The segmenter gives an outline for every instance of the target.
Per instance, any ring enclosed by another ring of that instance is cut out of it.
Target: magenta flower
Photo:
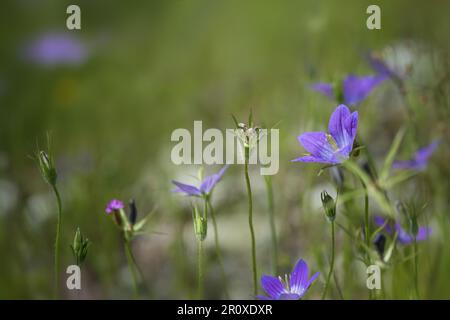
[[[356,105],[365,99],[372,91],[372,90],[388,77],[384,74],[378,74],[376,75],[360,76],[348,75],[341,84],[339,92],[335,91],[332,84],[328,83],[317,83],[312,85],[311,88],[312,89],[323,94],[329,98],[336,101],[341,102],[347,105]]]
[[[188,196],[194,196],[201,197],[210,194],[217,183],[219,182],[229,166],[230,165],[225,165],[218,173],[208,176],[203,180],[198,188],[195,186],[186,184],[176,181],[171,182],[176,185],[176,188],[172,190],[172,192],[179,193],[183,193]]]
[[[112,199],[107,205],[105,210],[107,214],[111,214],[112,212],[117,211],[124,208],[124,205],[122,201],[116,199]]]
[[[308,154],[291,161],[295,162],[312,162],[330,164],[338,164],[349,158],[356,135],[358,123],[358,114],[355,110],[352,114],[346,105],[339,105],[332,114],[329,121],[328,129],[329,133],[323,132],[307,132],[298,136],[298,140],[303,147],[307,150]]]
[[[44,66],[67,65],[78,65],[85,61],[88,55],[88,50],[82,41],[72,34],[60,32],[53,33],[45,33],[32,40],[25,48],[25,57],[30,61],[36,64]]]
[[[301,299],[320,273],[318,272],[314,274],[310,279],[308,266],[303,259],[299,259],[296,264],[290,276],[286,276],[284,282],[281,278],[267,275],[263,275],[261,278],[261,284],[267,296],[260,295],[257,299],[266,300],[297,300]]]
[[[401,161],[397,161],[393,163],[393,169],[406,169],[419,170],[423,170],[427,167],[428,160],[437,147],[440,141],[435,141],[429,145],[418,150],[415,154],[414,158],[409,160]]]
[[[376,225],[380,227],[384,225],[383,229],[390,235],[397,232],[397,239],[400,244],[405,245],[409,245],[414,241],[414,237],[407,232],[401,225],[399,222],[395,221],[393,226],[388,223],[388,220],[380,216],[375,216],[374,220]],[[432,229],[429,227],[419,227],[418,232],[416,237],[416,241],[422,241],[428,239],[429,235],[431,235]]]

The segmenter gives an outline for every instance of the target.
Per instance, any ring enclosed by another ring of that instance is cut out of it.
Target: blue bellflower
[[[45,66],[68,65],[79,65],[87,59],[88,55],[88,50],[84,43],[80,39],[69,33],[57,32],[52,32],[40,35],[36,38],[29,42],[25,49],[25,57],[30,61],[38,65]]]
[[[210,194],[217,183],[219,182],[229,166],[225,165],[218,173],[208,176],[202,181],[199,187],[182,183],[177,181],[172,181],[173,184],[175,184],[176,188],[172,190],[172,192],[183,193],[188,196],[192,196],[201,197]]]
[[[375,216],[374,221],[376,225],[380,227],[384,226],[383,228],[387,234],[392,235],[393,233],[397,233],[397,240],[400,244],[404,245],[408,245],[414,242],[414,237],[410,234],[402,227],[400,223],[396,221],[393,226],[388,223],[387,219],[380,216]],[[429,227],[419,227],[418,232],[416,236],[416,241],[422,241],[427,239],[433,230]]]
[[[356,105],[365,99],[372,91],[376,87],[387,78],[387,74],[377,74],[375,75],[360,76],[352,75],[348,75],[341,84],[340,92],[336,92],[333,87],[333,84],[329,83],[316,83],[311,86],[312,89],[323,94],[332,100],[341,102],[347,105]]]
[[[297,300],[301,299],[315,280],[319,275],[319,271],[309,278],[309,271],[307,263],[303,259],[299,259],[296,264],[290,276],[286,276],[285,280],[273,276],[265,275],[261,276],[261,284],[267,296],[260,295],[257,299],[266,300]]]
[[[307,150],[308,154],[291,161],[295,162],[312,162],[330,164],[334,165],[341,163],[350,157],[356,135],[358,123],[358,114],[355,110],[352,114],[346,105],[339,105],[331,115],[328,128],[329,133],[323,132],[307,132],[298,136],[298,140],[303,147]]]
[[[401,161],[396,161],[392,164],[394,169],[406,169],[419,170],[423,170],[427,167],[428,160],[437,147],[439,143],[438,141],[435,141],[429,145],[418,150],[415,154],[413,159]]]

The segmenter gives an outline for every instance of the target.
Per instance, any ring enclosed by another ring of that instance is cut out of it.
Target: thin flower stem
[[[125,239],[125,249],[127,258],[128,266],[132,276],[133,287],[135,298],[138,298],[139,295],[138,290],[138,275],[136,269],[136,263],[132,252],[131,247],[130,241]]]
[[[419,291],[418,286],[418,253],[417,240],[415,236],[414,239],[414,244],[413,248],[414,252],[414,281],[415,289],[416,299],[420,299]]]
[[[58,298],[59,281],[60,249],[60,236],[61,232],[62,214],[62,204],[60,195],[56,185],[52,185],[53,190],[57,201],[58,208],[58,212],[56,229],[55,244],[54,261],[55,283],[55,287],[54,292],[55,298]]]
[[[245,150],[245,175],[246,185],[248,196],[248,220],[251,238],[251,248],[252,260],[253,282],[253,292],[256,297],[258,291],[257,288],[257,277],[256,254],[256,245],[254,229],[253,224],[252,197],[252,193],[249,174],[248,170],[249,154],[249,147],[246,147]]]
[[[226,299],[229,299],[229,295],[227,287],[227,279],[221,252],[219,239],[218,228],[213,207],[209,198],[205,201],[207,201],[207,205],[209,206],[209,211],[212,219],[214,231],[215,244],[215,248],[217,257],[221,271],[222,276],[223,280],[223,287]]]
[[[369,215],[369,199],[368,190],[366,184],[361,179],[361,183],[363,187],[364,191],[364,226],[364,231],[366,246],[368,248],[370,248],[370,236],[369,232],[370,228]],[[367,258],[367,266],[372,264],[371,263],[370,255],[368,252],[366,256]],[[373,291],[369,290],[369,299],[372,299],[372,292]]]
[[[202,240],[198,240],[197,242],[198,246],[197,254],[198,262],[198,299],[202,299],[203,297],[203,285],[204,281],[203,266],[203,244]]]
[[[272,179],[270,175],[266,175],[265,178],[267,194],[268,205],[269,217],[270,228],[271,232],[272,252],[272,274],[278,274],[278,248],[275,221],[274,199],[273,192]]]
[[[335,232],[334,221],[331,221],[331,254],[330,267],[325,286],[322,296],[322,300],[324,300],[326,296],[332,274],[333,274],[334,267],[335,253]]]

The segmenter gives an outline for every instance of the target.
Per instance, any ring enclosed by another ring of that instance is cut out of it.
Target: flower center
[[[330,144],[333,147],[334,151],[338,151],[339,149],[339,148],[336,141],[335,140],[331,135],[327,133],[326,135],[327,139],[327,140]]]

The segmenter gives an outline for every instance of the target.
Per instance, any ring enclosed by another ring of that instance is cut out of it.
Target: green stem
[[[206,200],[210,210],[210,214],[212,219],[214,231],[215,244],[215,248],[217,257],[221,271],[222,276],[223,280],[223,287],[226,299],[229,299],[229,297],[227,285],[227,279],[221,252],[219,239],[218,228],[215,216],[215,213],[209,198]]]
[[[52,186],[56,199],[57,199],[58,211],[56,230],[54,254],[54,261],[55,283],[55,287],[54,292],[55,298],[58,298],[59,280],[60,257],[60,236],[61,232],[62,214],[62,204],[60,195],[56,185]]]
[[[371,248],[370,247],[370,236],[369,232],[370,228],[369,215],[369,197],[367,187],[365,183],[361,180],[361,183],[363,187],[364,191],[364,225],[365,233],[364,231],[365,236],[365,240],[367,249]],[[371,265],[371,261],[369,252],[368,251],[366,255],[367,261],[367,266]],[[372,299],[372,292],[373,291],[369,290],[369,299]]]
[[[414,247],[413,245],[414,253],[414,283],[415,287],[416,299],[420,299],[419,291],[418,286],[418,250],[416,237],[414,237]]]
[[[201,299],[203,298],[203,283],[204,281],[203,276],[204,278],[203,269],[203,244],[202,240],[199,240],[197,241],[198,245],[197,257],[198,259],[198,298]]]
[[[335,232],[334,221],[331,221],[331,256],[330,267],[325,286],[322,296],[322,300],[325,299],[332,274],[333,274],[334,267],[335,253]]]
[[[265,178],[267,193],[268,204],[269,214],[269,220],[271,233],[272,251],[272,274],[278,274],[278,248],[275,221],[274,199],[273,192],[272,179],[270,175],[266,175]]]
[[[132,276],[133,287],[135,298],[138,298],[138,276],[137,272],[135,268],[136,267],[136,263],[131,249],[131,245],[129,240],[125,239],[125,249],[127,258],[128,266]]]
[[[248,196],[248,220],[251,238],[251,248],[252,260],[253,282],[253,292],[256,297],[258,291],[257,286],[257,277],[256,254],[256,245],[254,229],[253,224],[252,197],[252,193],[249,174],[248,170],[249,154],[249,147],[245,147],[245,175],[246,185]]]

